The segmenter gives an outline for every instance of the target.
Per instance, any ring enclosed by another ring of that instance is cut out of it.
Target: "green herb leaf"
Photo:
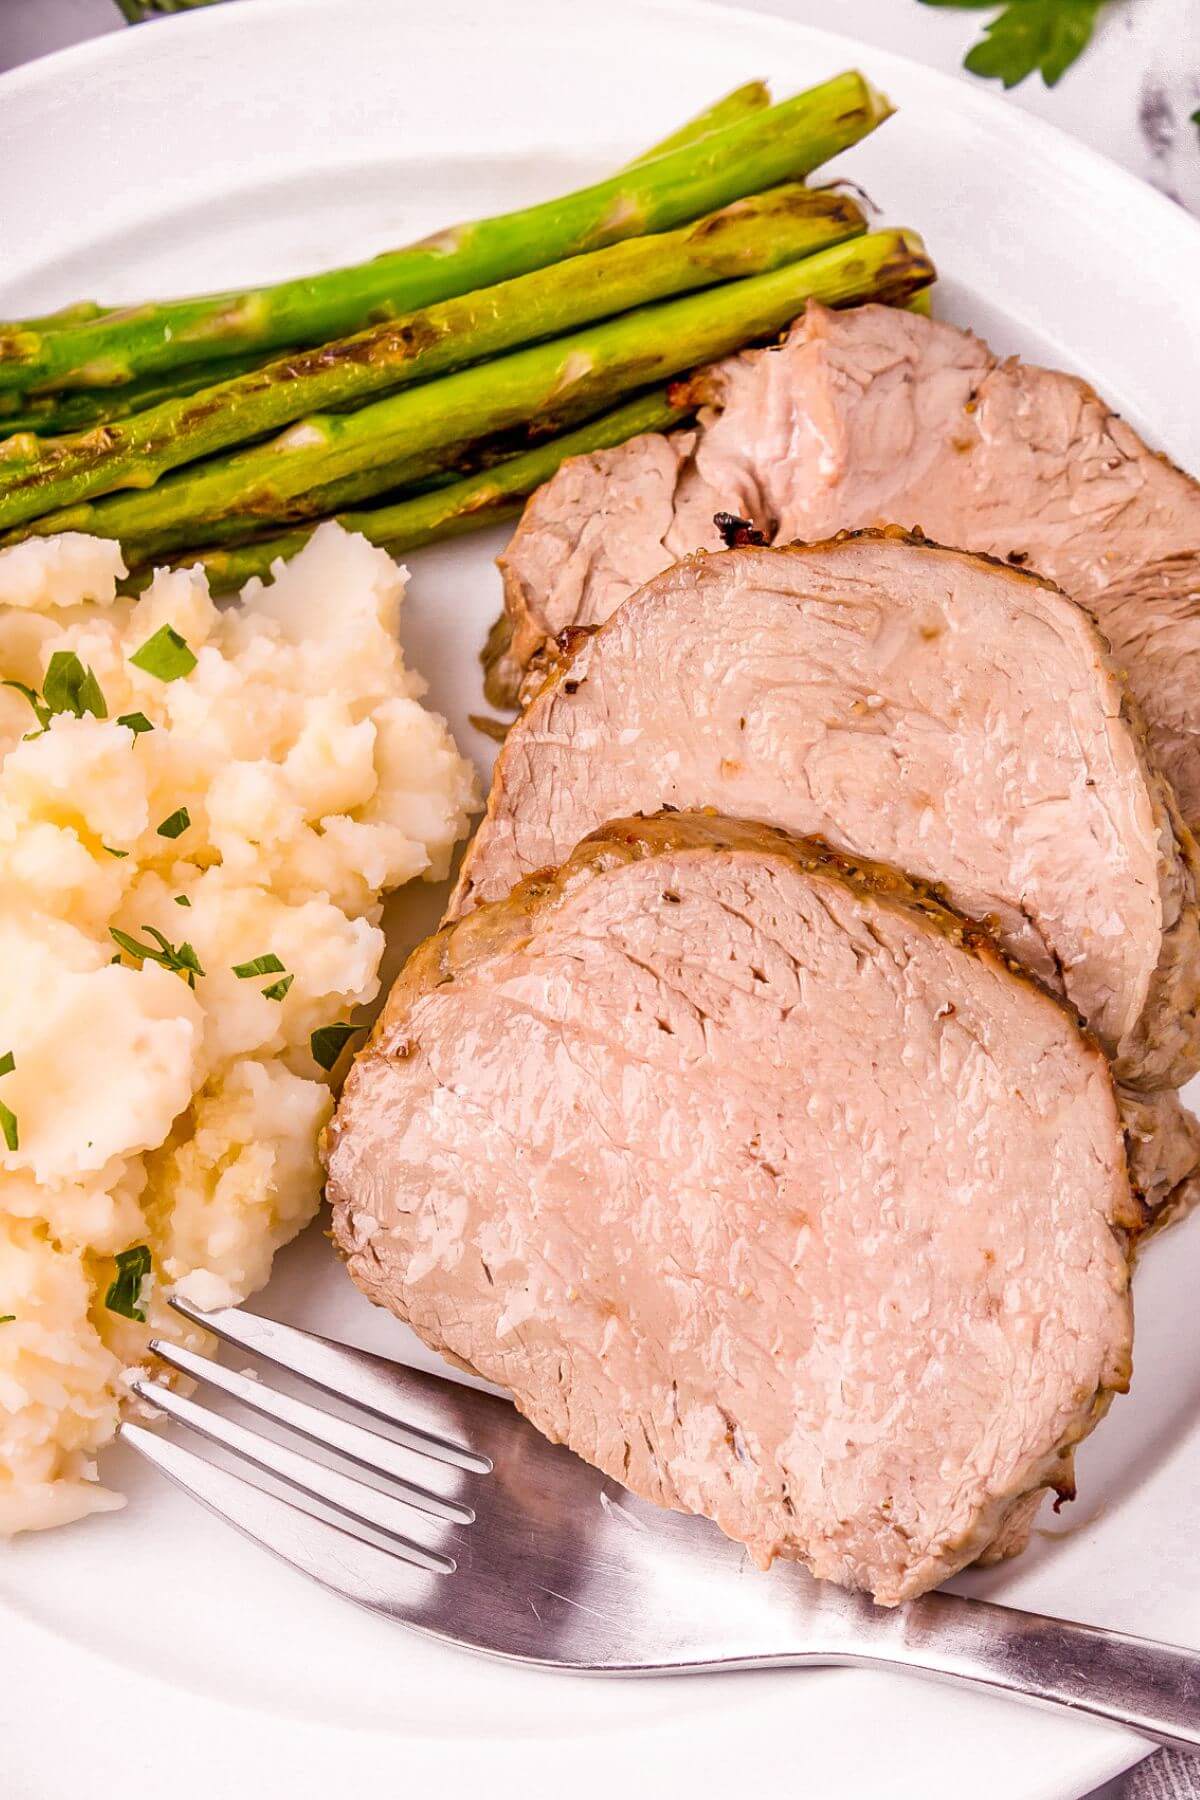
[[[118,716],[115,723],[127,727],[136,735],[151,731],[155,728],[143,712],[138,712]]]
[[[286,995],[294,981],[294,974],[287,973],[278,981],[270,985],[262,990],[263,997],[281,1002]]]
[[[189,986],[194,989],[196,976],[203,976],[205,972],[199,962],[194,948],[186,941],[175,947],[155,928],[143,924],[142,929],[153,939],[158,947],[143,944],[129,934],[114,927],[109,927],[109,933],[120,949],[139,961],[152,961],[186,978]]]
[[[971,49],[964,60],[966,68],[979,76],[1001,80],[1007,89],[1039,70],[1047,86],[1053,87],[1091,41],[1104,0],[1009,0],[985,28],[985,38]],[[988,0],[922,0],[922,4],[942,6],[958,5],[971,10],[981,10]]]
[[[336,1023],[314,1030],[310,1037],[310,1049],[315,1061],[326,1071],[332,1070],[348,1040],[365,1027]]]
[[[0,1324],[15,1322],[16,1315],[0,1315]]]
[[[32,709],[42,732],[47,729],[52,715],[50,710],[42,701],[36,690],[26,684],[14,679],[7,679],[1,685],[17,690],[26,698]]]
[[[0,1130],[9,1151],[16,1152],[19,1148],[19,1133],[17,1117],[10,1109],[0,1101]],[[15,1067],[15,1055],[10,1051],[0,1056],[0,1077],[11,1073]]]
[[[190,898],[185,894],[181,894],[174,897],[174,903],[179,906],[191,908],[191,903]]]
[[[283,974],[286,966],[272,953],[267,953],[249,961],[232,967],[232,972],[240,979],[248,979],[267,974]]]
[[[110,856],[120,859],[126,858],[130,853],[125,850],[119,849],[106,845],[101,846]]]
[[[163,625],[129,658],[133,665],[165,682],[170,682],[187,675],[196,667],[197,659],[183,637],[171,625]]]
[[[118,1254],[116,1258],[116,1275],[105,1294],[105,1305],[107,1309],[138,1322],[145,1323],[146,1315],[140,1304],[141,1292],[146,1277],[150,1272],[152,1259],[148,1246],[141,1244]]]
[[[175,839],[182,835],[191,825],[190,815],[186,807],[180,807],[168,817],[161,822],[156,829],[158,835],[168,839]]]
[[[150,21],[156,18],[189,10],[196,7],[214,4],[218,0],[115,0],[127,23],[134,24]]]
[[[100,719],[107,718],[107,706],[95,675],[90,667],[85,667],[75,653],[70,651],[56,651],[51,656],[43,682],[43,698],[51,713],[69,713],[81,719],[87,712]]]
[[[100,719],[107,718],[107,706],[94,672],[83,664],[75,653],[70,651],[57,651],[52,654],[45,674],[43,694],[39,695],[36,690],[17,680],[7,680],[2,684],[22,693],[29,703],[42,731],[46,731],[53,716],[62,713],[80,718],[89,713]]]

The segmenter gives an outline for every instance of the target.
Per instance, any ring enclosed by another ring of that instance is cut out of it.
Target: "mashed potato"
[[[0,1437],[0,1532],[46,1527],[122,1503],[97,1482],[94,1454],[115,1432],[124,1372],[144,1359],[150,1332],[196,1340],[162,1297],[173,1286],[206,1306],[237,1301],[267,1280],[274,1252],[314,1215],[321,1185],[316,1141],[332,1109],[328,1069],[339,1044],[317,1035],[377,995],[382,895],[415,877],[442,879],[475,801],[473,777],[442,720],[420,706],[421,680],[405,668],[395,633],[404,573],[363,539],[326,524],[268,586],[253,581],[236,607],[217,610],[198,572],[161,572],[137,601],[115,598],[122,567],[118,545],[76,535],[32,541],[0,553],[0,907]]]

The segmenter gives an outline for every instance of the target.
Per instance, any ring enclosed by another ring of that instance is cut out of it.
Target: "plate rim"
[[[968,80],[897,51],[874,46],[855,36],[773,12],[740,7],[727,0],[620,0],[628,9],[678,18],[700,18],[731,29],[752,20],[756,27],[773,28],[785,35],[799,34],[849,57],[852,65],[866,59],[900,69],[954,97],[957,105],[1006,130],[1014,115],[1014,103],[978,78]],[[1050,158],[1122,188],[1135,206],[1157,216],[1164,229],[1200,251],[1200,218],[1104,153],[1048,120],[1022,110],[1019,115],[1023,137],[1054,155]],[[189,32],[198,40],[245,28],[243,21],[253,16],[256,22],[297,12],[327,13],[332,20],[365,0],[255,0],[252,11],[238,0],[227,1],[153,19],[154,37],[164,45]],[[131,32],[125,27],[47,53],[0,74],[0,101],[8,93],[73,76],[90,66],[129,57]],[[137,33],[132,42],[140,45],[145,35],[146,47],[132,52],[143,57],[151,52],[148,34]]]
[[[1200,254],[1200,221],[1132,172],[1054,123],[1016,109],[1002,94],[897,51],[876,46],[851,34],[776,13],[745,9],[721,0],[618,0],[624,10],[670,20],[703,22],[709,29],[770,31],[817,45],[830,55],[864,67],[886,87],[891,70],[935,93],[983,126],[1010,136],[1017,121],[1026,143],[1054,169],[1055,180],[1076,177],[1093,189],[1105,186],[1164,238],[1163,258]],[[156,31],[131,37],[125,28],[54,51],[0,74],[0,105],[7,97],[59,89],[119,60],[128,68],[132,59],[151,67],[160,56],[186,63],[191,42],[199,49],[246,30],[252,18],[262,27],[300,13],[326,16],[331,25],[361,0],[256,0],[252,8],[227,3],[155,20]],[[1098,1739],[1094,1758],[1078,1757],[1079,1778],[1092,1782],[1110,1779],[1152,1751],[1115,1739],[1106,1755]],[[193,1707],[231,1707],[233,1703],[189,1694],[183,1696]],[[630,1739],[655,1728],[632,1727]],[[331,1737],[347,1728],[325,1725]],[[591,1732],[575,1741],[586,1744]]]

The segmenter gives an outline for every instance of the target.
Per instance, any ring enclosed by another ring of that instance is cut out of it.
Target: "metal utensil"
[[[1162,1742],[1200,1746],[1200,1652],[937,1592],[889,1611],[783,1563],[764,1575],[710,1523],[642,1503],[564,1448],[545,1441],[504,1399],[233,1308],[204,1314],[176,1299],[185,1317],[386,1425],[383,1433],[159,1339],[151,1347],[164,1362],[383,1480],[379,1486],[252,1429],[146,1377],[134,1383],[138,1395],[170,1417],[345,1518],[343,1527],[134,1422],[122,1425],[124,1440],[210,1509],[323,1586],[387,1618],[470,1649],[543,1668],[613,1676],[824,1664],[886,1666],[1115,1722]]]

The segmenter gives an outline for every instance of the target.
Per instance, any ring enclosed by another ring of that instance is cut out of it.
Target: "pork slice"
[[[533,497],[504,557],[505,605],[517,635],[510,672],[514,679],[536,643],[568,626],[599,623],[634,587],[688,549],[713,546],[715,528],[698,501],[741,516],[779,543],[883,524],[919,527],[944,543],[1005,558],[1042,573],[1092,609],[1118,650],[1146,715],[1153,744],[1192,824],[1200,815],[1200,485],[1156,454],[1082,380],[1010,359],[1002,361],[980,340],[951,326],[891,308],[871,305],[834,313],[813,303],[779,347],[734,356],[697,379],[697,393],[709,402],[677,456],[672,478],[657,438],[567,467]],[[662,470],[651,528],[621,512],[606,520],[607,499],[654,456]],[[638,570],[638,581],[611,579],[618,560]]]
[[[681,431],[670,435],[644,434],[617,448],[570,459],[563,465],[543,525],[501,557],[510,630],[502,659],[489,672],[489,697],[500,706],[513,697],[522,675],[548,640],[576,623],[587,624],[608,616],[627,595],[674,560],[703,544],[719,547],[721,541],[712,520],[719,503],[690,465],[697,434]]]
[[[486,816],[466,857],[448,916],[502,896],[523,874],[559,863],[581,838],[608,818],[666,807],[702,807],[782,826],[940,882],[957,909],[991,924],[1004,948],[1073,1002],[1133,1086],[1178,1085],[1200,1067],[1200,942],[1195,845],[1147,752],[1135,710],[1090,616],[1040,578],[891,530],[780,550],[749,547],[686,559],[645,585],[563,663],[511,730],[497,765]]]
[[[1170,557],[1135,570],[1110,585],[1093,603],[1118,662],[1125,668],[1146,714],[1151,744],[1161,768],[1169,772],[1183,816],[1196,828],[1200,821],[1200,694],[1197,683],[1200,645],[1200,555]]]
[[[1119,1095],[1131,1179],[1147,1209],[1149,1226],[1157,1230],[1192,1210],[1200,1196],[1200,1123],[1183,1105],[1176,1092],[1140,1094],[1127,1088],[1120,1088]]]
[[[532,1423],[647,1499],[712,1518],[764,1565],[777,1555],[802,1558],[816,1574],[894,1604],[933,1586],[1021,1528],[1028,1496],[1069,1472],[1069,1454],[1129,1379],[1131,1332],[1125,1231],[1137,1223],[1109,1066],[1066,1007],[1010,964],[988,938],[906,877],[768,829],[707,816],[670,814],[607,825],[564,864],[442,930],[410,959],[348,1081],[330,1133],[328,1161],[335,1238],[363,1292],[410,1323],[427,1343],[508,1388]]]

